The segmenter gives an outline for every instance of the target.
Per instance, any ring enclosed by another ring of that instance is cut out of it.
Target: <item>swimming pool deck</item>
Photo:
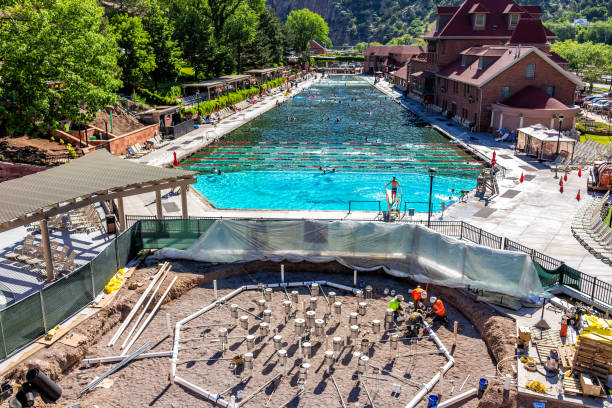
[[[570,173],[564,185],[565,193],[559,193],[558,179],[548,167],[525,156],[514,154],[514,150],[510,143],[496,142],[489,133],[472,133],[433,112],[425,112],[423,106],[411,100],[406,100],[384,80],[376,85],[378,89],[399,101],[406,107],[451,136],[461,141],[479,154],[491,158],[494,150],[497,154],[496,161],[506,169],[505,178],[499,182],[500,194],[487,202],[471,196],[466,203],[456,203],[445,210],[443,219],[438,212],[432,219],[463,220],[490,232],[513,240],[565,262],[571,266],[612,284],[612,268],[593,256],[573,237],[570,227],[571,219],[578,206],[578,202],[575,198],[579,189],[582,196],[587,197],[586,177],[578,178],[576,172]],[[207,134],[213,127],[198,129],[172,143],[162,151],[153,152],[139,160],[144,163],[160,166],[171,163],[173,150],[181,159],[196,150],[276,106],[278,95],[229,118],[219,124],[214,134]],[[364,220],[382,219],[381,213],[359,211],[348,214],[348,202],[346,211],[298,211],[238,209],[226,210],[216,209],[203,201],[197,192],[189,191],[188,202],[190,215],[203,217],[339,219]],[[146,194],[126,200],[126,213],[133,215],[155,215],[154,194]],[[163,201],[165,205],[164,214],[180,216],[180,196],[165,195]],[[309,80],[300,84],[298,92],[312,85],[313,81]],[[415,219],[427,219],[427,214],[416,214]],[[525,177],[525,183],[518,182],[522,172]],[[371,84],[374,78],[365,77]]]

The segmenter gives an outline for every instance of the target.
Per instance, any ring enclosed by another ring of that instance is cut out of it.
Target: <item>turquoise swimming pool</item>
[[[237,129],[216,143],[182,161],[181,166],[198,171],[198,181],[194,187],[218,208],[242,209],[315,210],[347,210],[351,200],[351,210],[386,210],[384,186],[394,175],[403,187],[403,208],[413,208],[417,211],[427,211],[429,192],[429,166],[437,169],[433,185],[434,210],[439,210],[443,202],[448,205],[458,198],[460,191],[475,188],[477,174],[486,164],[421,121],[411,113],[358,77],[338,76],[323,80],[290,100]]]

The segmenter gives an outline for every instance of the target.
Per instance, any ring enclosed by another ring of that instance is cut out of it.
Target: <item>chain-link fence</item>
[[[11,305],[0,312],[0,330],[1,334],[0,353],[0,360],[32,342],[51,329],[75,314],[89,304],[104,287],[113,275],[135,257],[142,248],[142,240],[140,236],[140,224],[136,223],[115,239],[90,262],[80,267],[43,288],[39,291]]]

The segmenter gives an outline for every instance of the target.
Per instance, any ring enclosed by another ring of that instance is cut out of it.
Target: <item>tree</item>
[[[236,10],[233,15],[229,17],[225,25],[225,30],[227,33],[227,38],[235,51],[236,55],[238,72],[242,72],[242,62],[245,50],[252,44],[255,39],[257,23],[259,19],[257,14],[246,3],[242,3]]]
[[[211,21],[214,31],[215,38],[220,40],[224,38],[225,30],[225,26],[227,22],[241,6],[246,5],[257,14],[259,14],[265,10],[265,0],[199,0],[201,2],[204,13]]]
[[[122,79],[125,85],[129,84],[135,86],[141,85],[148,77],[151,72],[156,68],[155,57],[148,32],[144,30],[140,17],[130,17],[124,14],[119,14],[112,18],[112,27],[113,31],[116,35],[117,43],[120,48],[118,62],[122,72]]]
[[[118,52],[114,37],[103,25],[103,10],[95,0],[17,0],[12,7],[5,7],[3,11],[7,17],[0,25],[0,54],[2,58],[0,69],[0,115],[5,132],[11,134],[17,131],[30,131],[35,127],[45,127],[58,128],[60,120],[68,120],[80,125],[92,121],[98,111],[116,100],[115,92],[121,84],[117,62]]]
[[[591,91],[594,83],[600,80],[603,74],[612,72],[612,46],[604,44],[588,42],[582,43],[572,40],[554,43],[551,47],[551,50],[566,59],[569,63],[569,68],[580,71],[585,81],[589,82]]]
[[[294,41],[294,46],[296,50],[301,52],[305,57],[309,56],[309,44],[311,40],[317,40],[329,48],[332,46],[329,36],[329,27],[323,18],[319,15],[307,9],[294,10],[288,15],[286,23],[289,30],[292,34]]]
[[[174,30],[165,13],[158,4],[156,0],[151,0],[145,17],[143,20],[143,25],[145,29],[149,34],[152,40],[152,46],[155,57],[156,68],[152,72],[152,77],[156,90],[160,81],[172,81],[176,79],[180,70],[180,50],[173,38]]]
[[[281,63],[283,58],[284,50],[289,47],[288,34],[286,28],[280,21],[272,9],[268,8],[259,16],[259,23],[256,30],[255,39],[247,49],[245,53],[242,65],[248,68],[260,67],[270,65],[277,65]]]

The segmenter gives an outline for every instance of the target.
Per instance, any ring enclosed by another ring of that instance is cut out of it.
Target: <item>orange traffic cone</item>
[[[578,190],[578,192],[576,196],[576,199],[579,201],[581,199],[580,190]]]
[[[564,176],[564,181],[567,181],[567,173],[565,173]]]
[[[524,180],[524,176],[523,173],[521,173],[520,180],[521,184]]]
[[[580,167],[578,171],[578,175],[580,178],[582,174],[581,169]]]

